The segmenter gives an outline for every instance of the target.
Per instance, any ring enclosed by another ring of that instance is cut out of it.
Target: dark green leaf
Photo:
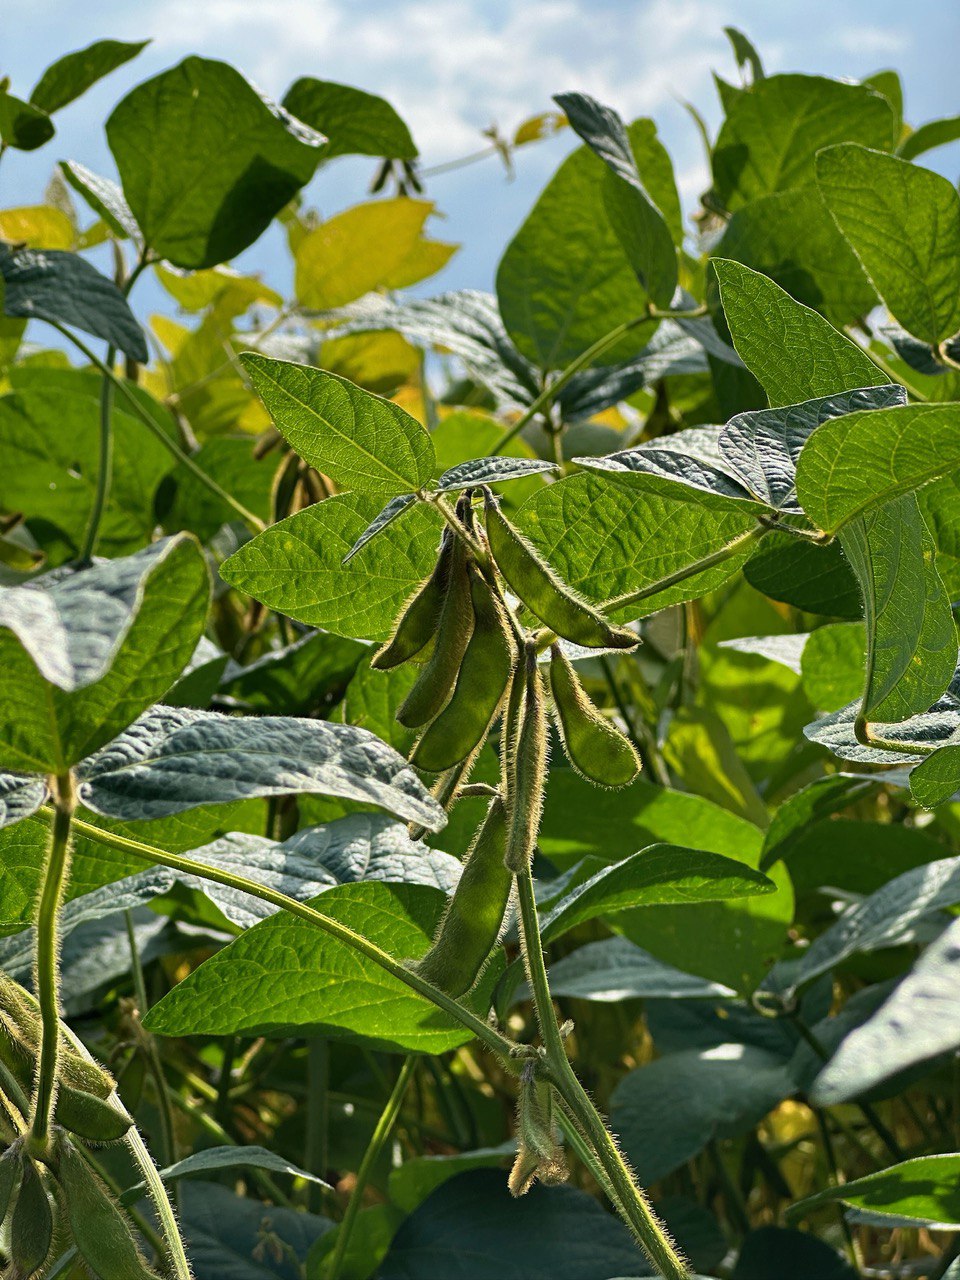
[[[304,1263],[311,1248],[333,1225],[327,1218],[235,1195],[228,1187],[197,1181],[192,1183],[183,1199],[182,1225],[191,1262],[198,1280],[302,1280]],[[265,1221],[269,1223],[270,1238],[274,1248],[264,1238]]]
[[[11,768],[57,773],[84,758],[124,729],[175,682],[196,646],[204,624],[209,597],[209,580],[205,562],[195,542],[185,535],[155,543],[134,556],[56,578],[47,590],[12,588],[0,592],[5,608],[7,629],[0,633],[4,715],[1,756]]]
[[[930,755],[912,770],[910,776],[910,787],[913,797],[923,808],[931,809],[950,799],[960,787],[960,746],[946,746]]]
[[[570,1187],[535,1188],[518,1200],[510,1198],[502,1172],[480,1169],[451,1179],[435,1190],[401,1226],[379,1271],[380,1280],[437,1280],[441,1276],[457,1276],[458,1280],[502,1280],[511,1273],[526,1280],[607,1280],[611,1277],[651,1275],[649,1266],[627,1231],[591,1197]]]
[[[110,343],[139,363],[147,363],[148,353],[143,333],[120,290],[86,261],[75,254],[56,250],[41,251],[22,249],[13,252],[0,246],[0,275],[4,280],[3,308],[7,315],[42,320],[78,328]]]
[[[646,189],[623,122],[612,109],[581,92],[555,95],[555,100],[564,112],[571,126],[607,166],[602,189],[603,202],[607,217],[630,263],[653,302],[660,307],[668,307],[677,285],[677,260],[673,238],[664,218]]]
[[[737,95],[718,134],[713,153],[714,195],[726,209],[734,210],[765,195],[813,186],[815,153],[834,142],[856,141],[870,147],[889,148],[894,144],[894,115],[888,100],[870,88],[821,77],[791,74],[771,76],[755,84],[751,90]]]
[[[771,598],[815,614],[852,619],[862,618],[863,610],[858,583],[837,541],[824,546],[781,532],[772,532],[765,537],[744,567],[744,576],[751,585]]]
[[[59,110],[83,94],[99,80],[137,55],[150,41],[128,42],[105,39],[96,41],[87,47],[58,59],[44,71],[30,95],[31,103],[49,113]]]
[[[18,98],[4,89],[0,89],[0,140],[4,145],[25,151],[35,150],[54,137],[55,128],[48,114],[40,108]]]
[[[176,266],[195,269],[209,267],[233,257],[257,239],[269,223],[311,177],[319,159],[322,136],[300,124],[261,95],[238,71],[220,61],[192,57],[133,89],[114,110],[106,124],[107,138],[119,171],[125,198],[150,249]]]
[[[747,1236],[731,1280],[814,1280],[857,1280],[857,1274],[833,1248],[809,1233],[789,1230],[770,1226],[753,1231]]]
[[[897,155],[908,161],[937,147],[948,144],[960,138],[960,116],[954,116],[939,119],[925,123],[910,133],[897,149]]]
[[[595,1002],[614,1003],[633,998],[698,999],[733,996],[734,992],[723,985],[686,973],[656,958],[625,938],[615,936],[587,944],[563,957],[549,968],[550,987],[554,995],[572,997]],[[530,998],[524,986],[516,994],[517,999]]]
[[[418,152],[407,127],[391,105],[382,98],[354,87],[304,76],[295,81],[285,95],[282,106],[293,116],[327,138],[320,157],[323,162],[339,155],[354,154],[405,160],[415,160]]]
[[[435,831],[444,826],[445,816],[406,761],[375,736],[360,728],[321,721],[272,716],[241,719],[193,709],[157,707],[142,717],[108,747],[84,763],[79,797],[94,811],[125,819],[162,817],[207,803],[220,803],[245,797],[312,792],[375,804]]]
[[[827,149],[817,158],[817,182],[831,212],[893,316],[908,332],[934,345],[960,329],[960,197],[948,179],[895,157],[849,143]]]

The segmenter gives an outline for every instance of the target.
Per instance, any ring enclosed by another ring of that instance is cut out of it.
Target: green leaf
[[[272,1204],[266,1216],[264,1201],[238,1196],[227,1187],[196,1180],[183,1198],[182,1227],[191,1263],[200,1280],[299,1280],[311,1248],[332,1226],[330,1220],[321,1216]],[[269,1236],[264,1235],[265,1217],[269,1222]]]
[[[854,904],[829,928],[814,940],[799,959],[778,962],[765,981],[762,988],[789,995],[814,978],[833,969],[851,956],[898,945],[911,939],[917,923],[960,902],[960,858],[944,858],[913,868],[894,878],[863,900]]]
[[[801,503],[810,519],[825,532],[835,533],[853,519],[899,496],[960,469],[960,404],[905,404],[872,412],[854,412],[818,427],[803,449],[797,467],[797,485]]]
[[[18,98],[4,89],[0,89],[0,141],[6,146],[25,151],[35,150],[54,137],[55,128],[48,114],[40,108]]]
[[[33,814],[47,799],[47,787],[44,779],[10,773],[0,772],[0,828],[9,826],[19,822]]]
[[[595,602],[602,603],[636,591],[650,591],[649,597],[614,614],[623,622],[706,593],[730,578],[751,555],[752,542],[732,552],[729,558],[672,585],[661,585],[665,579],[689,569],[699,561],[727,547],[756,524],[750,508],[701,495],[670,480],[647,475],[614,476],[579,473],[544,488],[525,502],[516,520],[564,580]],[[669,527],[671,538],[664,541],[659,531]],[[589,541],[583,538],[583,529],[592,531]]]
[[[760,869],[765,870],[778,859],[789,860],[791,852],[806,830],[858,800],[868,798],[880,784],[862,776],[840,773],[817,779],[792,795],[778,807],[764,836]]]
[[[647,297],[607,219],[603,197],[605,166],[587,147],[581,147],[564,161],[505,252],[498,268],[496,290],[504,325],[516,348],[539,368],[546,371],[563,368],[620,323],[634,320],[645,311]],[[616,362],[636,353],[650,337],[654,325],[642,326],[604,354],[604,362]]]
[[[387,493],[419,490],[433,477],[435,466],[434,449],[426,430],[397,404],[363,390],[344,378],[306,366],[246,352],[240,359],[262,401],[287,440],[305,461],[344,487]]]
[[[906,1068],[955,1049],[960,1043],[957,1018],[960,1011],[960,928],[956,919],[928,948],[879,1009],[869,1019],[846,1036],[814,1084],[813,1095],[816,1101],[830,1106],[865,1091]],[[960,1211],[959,1202],[951,1217]]]
[[[416,1209],[428,1195],[455,1176],[479,1168],[498,1167],[513,1159],[516,1152],[516,1142],[509,1141],[500,1145],[447,1155],[432,1155],[414,1156],[390,1171],[388,1183],[389,1195],[392,1203],[408,1213]]]
[[[96,41],[84,49],[64,56],[53,63],[44,71],[29,97],[32,104],[51,114],[69,104],[83,94],[99,80],[136,56],[150,41],[127,42],[106,39]]]
[[[855,723],[860,713],[860,702],[853,703],[837,712],[822,717],[805,727],[804,734],[810,740],[823,745],[842,759],[863,763],[887,765],[919,764],[932,749],[960,740],[960,704],[949,690],[929,710],[899,723],[871,724],[871,730],[883,738],[900,744],[895,755],[883,747],[863,745],[856,736]]]
[[[913,495],[907,494],[852,520],[840,533],[841,545],[858,578],[863,596],[867,639],[866,680],[861,713],[868,721],[901,722],[930,708],[949,686],[957,664],[957,634],[949,600],[935,568],[935,548]]]
[[[813,398],[888,383],[888,379],[859,347],[814,310],[796,301],[775,282],[737,262],[715,257],[710,260],[718,281],[724,313],[737,352],[764,387],[773,406],[794,404]]]
[[[114,284],[78,255],[58,250],[9,250],[0,246],[0,274],[6,283],[2,302],[5,313],[10,316],[44,320],[77,328],[107,341],[138,363],[146,363],[149,357],[142,331],[121,291]]]
[[[724,26],[724,32],[730,41],[738,67],[742,71],[749,66],[754,83],[765,79],[765,74],[760,57],[755,47],[746,35],[737,28],[730,26]]]
[[[94,499],[98,472],[101,376],[85,370],[15,367],[10,376],[14,394],[0,397],[0,448],[6,465],[0,471],[0,504],[5,512],[24,512],[33,535],[45,546],[49,522],[79,555]],[[104,555],[124,555],[139,549],[149,540],[156,525],[154,499],[158,486],[171,467],[169,451],[121,404],[115,404],[111,413],[114,431],[113,475],[100,529],[99,548]]]
[[[812,1280],[858,1280],[856,1271],[833,1248],[808,1232],[802,1232],[767,1226],[751,1231],[747,1236],[731,1280]]]
[[[322,1186],[328,1186],[321,1178],[296,1166],[281,1156],[261,1146],[251,1145],[210,1147],[198,1151],[160,1170],[160,1176],[167,1183],[192,1174],[246,1168],[256,1168],[304,1179]],[[138,1189],[144,1188],[142,1183]]]
[[[910,776],[910,790],[915,800],[925,809],[932,809],[950,799],[960,787],[960,746],[945,746],[934,752],[912,770]]]
[[[79,794],[84,804],[96,812],[124,819],[161,817],[208,803],[220,803],[247,797],[312,792],[375,804],[434,831],[445,825],[445,814],[401,756],[369,732],[350,726],[315,720],[271,716],[242,719],[189,708],[155,707],[106,748],[84,763]]]
[[[126,200],[142,232],[147,247],[176,266],[194,269],[213,266],[237,255],[256,240],[272,220],[311,177],[319,160],[322,138],[265,99],[238,71],[220,61],[192,57],[135,88],[115,108],[106,123],[107,139],[116,162]]]
[[[804,692],[812,705],[822,711],[837,711],[858,697],[863,689],[865,637],[864,626],[859,623],[828,624],[811,633],[804,647],[801,662],[801,669]]]
[[[673,1052],[624,1076],[611,1096],[611,1121],[641,1182],[647,1184],[671,1173],[705,1148],[713,1139],[739,1136],[752,1128],[771,1110],[797,1090],[787,1062],[781,1056],[750,1044],[728,1043],[705,1049],[694,1048]]]
[[[909,332],[934,346],[960,329],[960,195],[947,179],[903,160],[849,143],[826,149],[817,159],[817,182],[831,213],[895,319]]]
[[[897,155],[904,160],[912,160],[930,150],[950,143],[960,138],[960,116],[952,116],[939,119],[925,123],[910,133],[897,149]]]
[[[662,214],[646,190],[624,124],[616,112],[582,92],[555,95],[555,100],[564,112],[571,126],[608,168],[603,178],[602,197],[607,217],[627,258],[653,302],[664,309],[669,306],[677,284],[677,258],[673,237]]]
[[[823,547],[777,530],[767,535],[744,566],[744,576],[753,587],[773,599],[787,603],[809,612],[834,617],[860,619],[864,613],[858,583],[837,541]]]
[[[249,711],[269,712],[282,715],[308,714],[335,701],[351,679],[367,648],[358,642],[323,632],[311,632],[280,649],[272,650],[246,666],[231,663],[218,687],[221,697],[228,699],[231,705]]]
[[[373,156],[404,160],[416,160],[418,151],[406,125],[391,105],[383,98],[354,87],[304,76],[295,81],[285,95],[282,105],[292,115],[327,138],[321,152],[321,162],[345,154]]]
[[[109,561],[56,580],[46,590],[13,587],[0,591],[5,629],[0,632],[0,653],[4,710],[0,741],[0,758],[7,767],[32,772],[62,772],[114,737],[172,686],[195,648],[205,622],[210,586],[205,562],[194,539],[183,535],[153,544],[125,560]]]
[[[312,1034],[320,1031],[389,1050],[440,1053],[469,1041],[471,1034],[414,991],[349,946],[305,921],[280,913],[244,933],[179,984],[152,1009],[146,1023],[158,1034]],[[321,912],[358,933],[399,960],[423,955],[429,946],[445,896],[425,886],[368,882],[331,888],[312,902]]]
[[[731,997],[735,994],[729,987],[684,972],[656,958],[625,938],[617,936],[586,944],[549,967],[550,989],[555,996],[567,996],[594,1002],[615,1003],[634,998],[699,999]],[[522,986],[515,995],[517,999],[530,998]]]
[[[738,261],[776,281],[792,297],[823,314],[830,323],[838,327],[862,321],[877,304],[877,293],[851,247],[838,229],[816,187],[766,196],[734,212],[715,251],[719,257]]]
[[[604,867],[563,897],[541,920],[541,934],[546,943],[584,922],[599,916],[610,916],[640,906],[689,904],[743,897],[774,892],[775,886],[765,875],[729,858],[716,854],[669,844],[658,844]]]
[[[496,1170],[480,1169],[454,1177],[435,1190],[402,1224],[379,1271],[380,1280],[434,1280],[443,1275],[462,1280],[499,1280],[510,1273],[525,1280],[607,1280],[611,1277],[651,1274],[628,1231],[592,1197],[571,1187],[536,1187],[517,1201],[510,1197],[503,1174]]]
[[[956,1229],[960,1223],[960,1195],[957,1190],[960,1179],[960,1154],[950,1153],[913,1158],[835,1187],[829,1187],[790,1206],[788,1216],[794,1219],[806,1215],[823,1204],[838,1202],[922,1224],[935,1224],[942,1229]]]
[[[382,641],[390,635],[396,615],[415,589],[428,575],[435,562],[441,519],[433,507],[421,503],[374,546],[366,547],[345,566],[342,562],[377,512],[380,501],[364,494],[345,494],[322,501],[274,525],[241,547],[220,568],[224,580],[278,611],[307,624],[317,626],[348,637]]]
[[[84,199],[93,211],[104,220],[114,235],[121,239],[129,237],[136,241],[140,239],[139,228],[119,186],[111,180],[100,176],[76,161],[61,161],[59,167],[65,179]]]
[[[739,93],[729,109],[715,142],[712,161],[715,198],[730,211],[768,194],[813,186],[815,153],[832,143],[852,141],[887,150],[894,144],[895,117],[888,100],[870,88],[823,77],[789,74],[769,77],[755,84],[750,91]]]

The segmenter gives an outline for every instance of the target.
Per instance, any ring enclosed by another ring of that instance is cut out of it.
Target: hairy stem
[[[417,1056],[411,1054],[404,1060],[390,1095],[364,1153],[343,1219],[340,1224],[327,1280],[340,1280],[349,1244],[371,1172],[393,1130],[399,1115],[404,1098],[417,1066]]]
[[[644,1251],[668,1280],[688,1280],[690,1273],[653,1211],[620,1152],[615,1141],[569,1063],[562,1034],[555,1015],[543,955],[538,917],[531,873],[528,867],[517,877],[521,935],[524,959],[538,1023],[544,1044],[546,1068],[572,1121],[592,1147],[603,1172],[605,1190],[609,1185],[613,1201]]]
[[[164,1165],[171,1165],[177,1161],[177,1148],[173,1112],[167,1083],[156,1040],[150,1033],[138,1027],[150,1073],[153,1079],[161,1125],[162,1145],[162,1157]],[[131,910],[127,909],[124,914],[130,954],[135,996],[138,1007],[138,1018],[144,1017],[149,1010],[143,969],[139,954]]]
[[[31,1139],[41,1153],[46,1149],[56,1100],[57,1074],[60,1043],[59,995],[59,913],[69,873],[71,827],[75,801],[73,776],[69,772],[52,779],[52,790],[55,800],[51,825],[51,838],[43,869],[35,923],[35,967],[36,990],[41,1012],[41,1041],[32,1103]]]
[[[239,890],[275,906],[316,926],[366,957],[410,988],[442,1009],[509,1063],[512,1043],[480,1017],[384,951],[374,943],[335,919],[280,892],[239,875],[107,831],[77,818],[74,824],[78,832],[107,846],[133,855],[153,864],[161,865]]]

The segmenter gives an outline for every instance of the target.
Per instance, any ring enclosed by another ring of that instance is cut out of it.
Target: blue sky
[[[722,26],[733,23],[746,31],[762,51],[768,70],[799,70],[855,78],[892,65],[904,76],[907,119],[915,124],[960,110],[955,63],[960,40],[960,4],[947,0],[702,0],[137,0],[99,0],[81,6],[70,0],[36,0],[5,13],[0,51],[0,74],[10,75],[14,91],[27,93],[48,61],[97,37],[154,38],[146,52],[57,116],[58,135],[38,154],[8,153],[0,170],[0,208],[37,201],[56,159],[71,158],[113,175],[101,125],[112,107],[132,85],[195,52],[228,60],[246,72],[260,87],[277,98],[299,74],[356,84],[389,97],[411,127],[427,166],[468,154],[483,144],[478,132],[494,121],[507,133],[530,114],[551,108],[551,93],[577,88],[593,93],[628,116],[653,115],[673,156],[685,205],[691,209],[707,178],[698,138],[677,96],[694,101],[714,125],[718,115],[711,68],[733,79],[734,69]],[[494,160],[434,178],[427,191],[445,217],[432,223],[433,234],[464,245],[429,291],[461,287],[491,288],[499,256],[572,141],[569,134],[519,152],[512,182]],[[308,199],[326,215],[362,199],[371,173],[370,162],[345,159],[324,169],[308,190]],[[289,268],[280,235],[273,230],[237,263],[283,289],[289,282]],[[955,179],[960,168],[960,145],[937,152],[927,161]],[[161,302],[155,287],[147,283],[138,305],[144,312]]]

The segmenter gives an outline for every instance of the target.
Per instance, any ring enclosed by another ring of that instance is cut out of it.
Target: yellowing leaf
[[[70,250],[75,247],[76,237],[75,229],[70,220],[62,211],[53,207],[40,205],[15,208],[0,212],[0,238],[15,243],[24,243],[28,248]]]
[[[301,304],[322,311],[341,306],[385,285],[393,273],[398,272],[419,242],[424,224],[434,207],[432,202],[400,198],[363,203],[336,215],[305,236],[296,250],[296,291]]]

